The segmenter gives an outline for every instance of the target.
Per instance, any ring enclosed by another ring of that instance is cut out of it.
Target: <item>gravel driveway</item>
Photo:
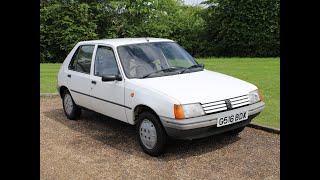
[[[93,112],[83,111],[80,121],[69,121],[64,114],[60,97],[40,97],[40,179],[47,179],[164,179],[280,179],[280,135],[273,134],[247,127],[238,137],[232,137],[225,135],[221,135],[190,141],[183,141],[177,140],[169,142],[166,153],[158,157],[152,157],[142,152],[138,143],[133,126],[124,123]]]

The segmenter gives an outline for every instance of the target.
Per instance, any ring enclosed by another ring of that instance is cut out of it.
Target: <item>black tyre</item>
[[[63,103],[62,101],[64,111],[68,119],[73,120],[75,120],[79,118],[81,113],[81,109],[76,105],[69,91],[67,90],[65,90],[63,94],[63,99],[62,97]]]
[[[241,128],[234,129],[230,131],[228,131],[226,132],[230,135],[234,135],[235,136],[242,132],[244,130],[245,126],[243,127],[239,127]]]
[[[157,156],[161,154],[164,151],[167,139],[167,135],[164,128],[163,127],[157,116],[152,113],[148,112],[143,112],[138,116],[136,125],[137,129],[138,139],[141,146],[146,153],[152,156]]]

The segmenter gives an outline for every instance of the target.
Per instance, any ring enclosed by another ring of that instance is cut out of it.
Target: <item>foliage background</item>
[[[209,0],[205,2],[206,7],[200,6],[187,6],[183,4],[182,0],[120,0],[116,1],[108,0],[40,0],[40,62],[50,62],[54,63],[58,62],[62,62],[72,48],[77,42],[85,40],[132,37],[153,37],[166,38],[174,40],[184,47],[190,54],[196,57],[211,57],[209,56],[226,57],[234,56],[241,57],[275,57],[280,55],[280,0]]]

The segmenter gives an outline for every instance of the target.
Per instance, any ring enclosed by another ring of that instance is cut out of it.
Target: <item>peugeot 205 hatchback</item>
[[[157,156],[163,152],[168,136],[180,139],[194,139],[225,132],[236,135],[242,131],[247,124],[265,108],[261,95],[257,87],[240,79],[204,69],[204,65],[197,62],[180,46],[172,40],[155,38],[126,38],[122,39],[111,39],[78,42],[66,58],[61,67],[58,76],[58,91],[62,99],[64,111],[68,119],[78,119],[82,109],[89,109],[136,126],[138,138],[141,146],[145,152],[153,156]]]

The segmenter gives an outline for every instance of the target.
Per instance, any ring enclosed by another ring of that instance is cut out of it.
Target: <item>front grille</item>
[[[217,101],[206,103],[201,104],[206,114],[210,114],[218,112],[227,110],[227,106],[225,100],[219,100],[221,101]],[[232,109],[244,106],[249,104],[249,96],[247,95],[242,95],[244,96],[240,96],[232,98],[229,99],[231,103]]]
[[[232,107],[232,108],[236,108],[250,104],[249,103],[249,96],[247,95],[242,95],[244,96],[240,96],[233,98],[230,99],[230,100]]]
[[[226,105],[225,100],[220,100],[222,101],[218,101],[202,104],[202,106],[206,114],[208,114],[220,111],[227,110],[227,106]]]

